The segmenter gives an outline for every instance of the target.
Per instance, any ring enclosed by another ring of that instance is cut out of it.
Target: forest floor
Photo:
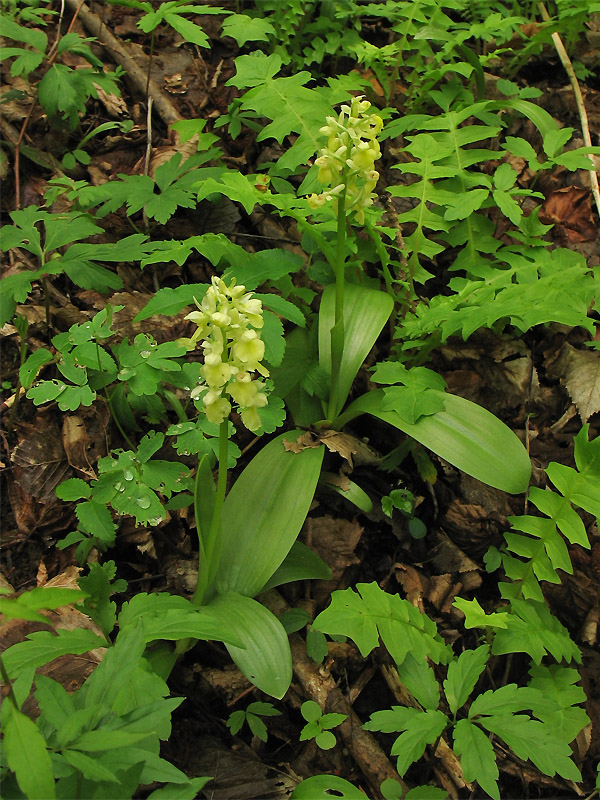
[[[430,483],[404,464],[387,473],[377,468],[382,452],[389,450],[389,428],[374,420],[354,425],[353,435],[369,442],[367,458],[355,457],[353,477],[374,501],[374,512],[360,514],[337,494],[318,493],[301,536],[331,566],[333,580],[290,584],[280,589],[287,605],[318,614],[334,590],[373,581],[427,611],[447,642],[476,646],[476,634],[461,627],[462,617],[452,605],[456,595],[473,592],[490,606],[498,600],[496,582],[486,571],[482,557],[490,545],[500,546],[510,515],[525,514],[526,500],[492,489],[434,457],[437,478]],[[225,725],[230,713],[254,700],[266,699],[231,664],[225,649],[214,643],[187,653],[170,678],[173,693],[187,698],[173,716],[173,733],[162,754],[190,775],[214,775],[205,795],[216,800],[287,797],[298,778],[328,772],[353,780],[368,791],[369,754],[357,754],[350,731],[341,745],[327,752],[298,738],[304,722],[298,708],[318,688],[337,693],[364,722],[373,710],[400,702],[390,685],[385,649],[377,650],[365,661],[351,642],[331,642],[323,665],[310,660],[298,634],[294,637],[295,677],[289,693],[276,705],[281,714],[269,720],[266,744],[245,729],[233,737]],[[56,484],[72,475],[94,477],[95,460],[123,443],[102,402],[65,415],[54,402],[38,408],[23,398],[15,418],[10,413],[20,356],[17,330],[8,323],[2,330],[3,401],[3,577],[15,591],[76,577],[78,570],[73,547],[60,551],[55,543],[73,528],[74,506],[55,499]],[[514,430],[530,452],[534,486],[546,486],[545,469],[551,461],[573,466],[573,439],[585,421],[590,423],[590,439],[600,434],[600,377],[578,359],[583,331],[554,324],[535,327],[523,336],[477,332],[465,342],[456,337],[434,352],[430,366],[443,376],[450,391],[485,406]],[[142,174],[150,141],[151,171],[176,151],[168,125],[169,108],[181,119],[205,118],[209,130],[239,92],[228,84],[239,49],[233,39],[220,35],[218,15],[198,18],[212,45],[205,51],[185,44],[172,29],[158,31],[150,74],[155,113],[150,131],[145,100],[124,75],[121,98],[105,95],[89,104],[86,131],[108,120],[133,119],[133,129],[94,140],[90,163],[69,173],[98,185],[123,173]],[[581,678],[591,724],[576,741],[575,758],[585,779],[579,788],[548,776],[505,750],[497,751],[502,797],[591,797],[600,750],[600,654],[598,647],[600,536],[592,515],[583,515],[593,548],[568,547],[575,569],[557,585],[544,583],[544,594],[551,610],[582,650]],[[171,261],[158,269],[118,268],[125,287],[109,297],[56,280],[51,292],[51,313],[56,332],[90,317],[109,302],[126,306],[117,323],[121,335],[152,334],[159,343],[190,334],[183,313],[136,322],[133,318],[159,287],[209,281],[215,270],[198,255],[179,266]],[[165,591],[187,595],[193,588],[196,561],[190,512],[182,509],[154,528],[123,519],[110,555],[131,592]],[[205,232],[221,233],[250,250],[271,246],[299,248],[296,228],[258,207],[250,215],[227,199],[216,210],[209,203],[176,212],[165,231],[157,226],[152,237],[181,239]],[[554,170],[535,188],[545,194],[540,219],[555,223],[550,236],[554,243],[583,253],[591,264],[600,264],[598,229],[589,189],[578,174]],[[41,205],[52,171],[52,154],[63,149],[72,134],[51,128],[38,107],[28,121],[20,167],[20,206]],[[555,53],[549,48],[519,76],[544,92],[539,102],[561,125],[580,125],[572,92]],[[144,74],[148,65],[147,36],[138,29],[136,10],[92,1],[89,8]],[[428,533],[424,539],[411,538],[403,521],[383,515],[379,499],[401,484],[414,492]],[[219,130],[225,163],[249,174],[270,156],[254,132],[245,127],[236,139]],[[470,796],[450,755],[428,756],[406,776],[409,783],[433,781],[458,797]],[[44,296],[35,294],[17,310],[28,320],[30,349],[46,343]],[[53,675],[72,687],[80,684],[94,666],[83,657],[63,661]],[[21,128],[29,106],[13,99],[3,110],[3,137],[8,140]],[[592,132],[600,130],[600,82],[592,77],[583,87]],[[123,212],[105,216],[106,241],[116,241],[133,232]],[[15,176],[7,167],[1,208],[6,214],[15,208]],[[258,448],[252,435],[239,431],[240,470]],[[389,146],[378,168],[386,186],[395,181]],[[9,645],[37,627],[35,622],[11,627]],[[528,658],[514,658],[511,669],[515,680],[527,672]],[[73,30],[89,36],[92,24],[81,13]],[[94,50],[109,64],[112,51],[95,43]],[[374,773],[382,768],[375,758],[370,765]],[[379,737],[386,752],[392,739]]]

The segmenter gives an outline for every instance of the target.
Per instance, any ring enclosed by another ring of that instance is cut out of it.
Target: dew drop
[[[151,351],[149,350],[145,350],[140,352],[140,356],[143,358],[147,358],[151,355]]]
[[[162,518],[160,517],[156,517],[154,518],[153,518],[148,521],[151,526],[155,526],[159,525],[162,520]]]
[[[137,499],[137,503],[141,508],[146,509],[150,507],[151,503],[150,499],[146,497],[140,497]]]
[[[122,482],[118,481],[113,484],[113,488],[118,491],[123,491],[124,489]]]
[[[123,472],[123,476],[126,481],[132,481],[134,477],[134,473],[130,470],[126,470]]]
[[[191,391],[191,387],[187,385],[185,387],[184,385],[184,390],[187,391]]]

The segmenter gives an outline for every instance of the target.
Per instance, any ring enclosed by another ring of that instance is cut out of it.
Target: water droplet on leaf
[[[150,507],[151,503],[150,499],[147,497],[140,497],[137,499],[137,503],[141,508],[146,509]]]
[[[145,350],[140,352],[140,356],[143,358],[147,358],[151,355],[151,351],[147,350]]]
[[[123,476],[126,481],[132,481],[134,477],[134,475],[132,471],[127,469],[123,472]]]

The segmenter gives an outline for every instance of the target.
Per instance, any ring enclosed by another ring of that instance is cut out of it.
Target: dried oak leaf
[[[598,231],[593,219],[591,207],[591,196],[589,190],[578,186],[570,186],[551,193],[543,204],[538,219],[545,224],[554,224],[559,234],[566,238],[571,242],[578,242],[591,241],[597,238]]]

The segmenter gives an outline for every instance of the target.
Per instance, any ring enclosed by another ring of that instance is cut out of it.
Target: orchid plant
[[[276,436],[255,456],[226,495],[230,412],[235,408],[250,431],[261,431],[259,410],[268,404],[268,369],[264,366],[263,303],[243,286],[214,277],[197,309],[186,315],[197,327],[191,337],[177,342],[191,351],[201,347],[203,358],[199,382],[190,392],[198,410],[220,429],[218,474],[215,488],[209,457],[200,457],[195,485],[195,516],[199,542],[199,573],[193,601],[232,619],[244,648],[226,645],[238,666],[260,689],[278,698],[286,692],[291,678],[290,649],[283,625],[254,597],[266,589],[287,581],[328,576],[327,567],[308,548],[296,541],[311,504],[320,474],[324,448],[318,439],[325,428],[337,429],[366,412],[396,427],[469,474],[503,490],[516,493],[526,490],[530,472],[529,456],[516,436],[494,415],[467,400],[447,393],[442,378],[422,366],[410,370],[393,360],[378,364],[372,380],[387,387],[369,392],[344,408],[355,377],[395,308],[393,294],[347,280],[347,226],[366,224],[378,176],[374,166],[381,153],[377,137],[383,122],[362,97],[356,97],[320,130],[328,140],[316,161],[324,190],[307,198],[313,210],[330,209],[337,219],[335,281],[322,294],[318,325],[319,367],[328,380],[329,393],[322,403],[311,397],[312,417],[301,422],[313,427],[317,441],[308,447],[298,441],[300,429]],[[185,652],[192,640],[180,641],[175,652]]]

